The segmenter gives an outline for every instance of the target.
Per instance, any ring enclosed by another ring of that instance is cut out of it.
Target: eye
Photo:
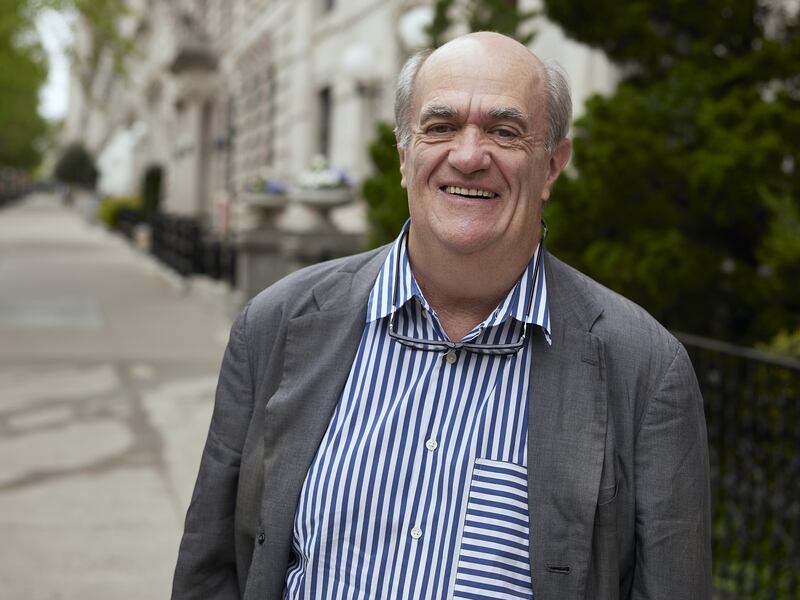
[[[448,124],[435,124],[428,127],[428,132],[434,134],[444,134],[449,133],[453,131],[453,126]]]
[[[496,128],[491,132],[496,136],[503,139],[513,139],[518,136],[514,130],[506,128]]]

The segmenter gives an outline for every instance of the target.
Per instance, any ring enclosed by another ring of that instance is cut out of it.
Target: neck
[[[437,314],[447,336],[454,341],[459,341],[473,328],[487,318],[515,285],[535,250],[535,243],[528,253],[513,252],[509,249],[502,249],[497,252],[485,251],[472,254],[460,254],[441,249],[426,249],[423,243],[409,235],[408,240],[408,254],[412,272],[425,297]]]

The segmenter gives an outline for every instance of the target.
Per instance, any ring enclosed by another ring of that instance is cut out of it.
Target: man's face
[[[402,182],[408,193],[411,218],[410,244],[421,253],[445,251],[468,255],[486,250],[498,250],[529,258],[538,240],[543,202],[548,199],[551,186],[569,157],[569,143],[564,141],[551,157],[545,150],[546,107],[543,94],[541,65],[525,48],[507,39],[489,33],[453,41],[429,57],[419,73],[415,84],[412,123],[413,139],[400,153]]]

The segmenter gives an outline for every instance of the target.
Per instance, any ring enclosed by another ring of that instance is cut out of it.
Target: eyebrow
[[[423,124],[428,121],[435,118],[443,118],[450,119],[455,117],[458,113],[453,108],[445,105],[431,105],[425,109],[420,118],[420,123]]]
[[[502,120],[515,122],[519,126],[527,130],[528,128],[528,115],[517,109],[512,107],[497,107],[488,111],[488,116],[494,120]]]
[[[528,130],[528,115],[517,109],[512,107],[496,107],[489,110],[486,114],[488,118],[494,121],[512,121],[525,130]],[[423,124],[432,119],[439,118],[451,119],[459,117],[458,111],[451,107],[446,105],[431,105],[425,109],[420,118],[420,124]]]

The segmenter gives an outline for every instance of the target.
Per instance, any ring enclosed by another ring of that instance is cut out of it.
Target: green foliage
[[[623,65],[638,77],[656,79],[682,61],[688,59],[694,63],[703,62],[709,67],[718,55],[734,58],[750,55],[753,49],[752,42],[763,38],[763,25],[768,16],[769,5],[778,6],[782,0],[707,0],[698,3],[685,0],[630,0],[622,5],[612,0],[598,0],[593,2],[545,0],[547,16],[558,23],[568,35],[584,43],[601,49],[615,62]]]
[[[121,33],[120,21],[132,13],[129,0],[27,0],[34,11],[50,8],[63,11],[73,11],[85,22],[91,33],[91,42],[87,54],[79,56],[74,53],[72,57],[78,79],[87,101],[92,101],[90,90],[100,64],[104,57],[111,61],[114,71],[119,74],[125,74],[126,57],[135,49],[135,41]]]
[[[119,34],[119,19],[129,14],[127,0],[3,0],[3,8],[0,12],[0,133],[0,164],[30,170],[39,164],[48,133],[48,124],[38,113],[38,93],[47,76],[46,58],[35,34],[34,19],[43,9],[74,10],[88,23],[93,35],[90,53],[80,59],[77,72],[82,86],[87,92],[102,58],[108,56],[118,71],[123,71],[125,57],[133,48],[132,41]]]
[[[531,18],[538,15],[539,11],[534,10],[526,11],[521,10],[518,6],[517,0],[474,0],[468,3],[465,17],[470,31],[494,31],[508,35],[527,45],[533,40],[534,36],[532,32],[525,34],[521,33],[521,26]]]
[[[148,213],[154,213],[158,212],[161,196],[163,173],[163,169],[157,165],[149,165],[145,170],[142,177],[142,188],[141,193],[143,210]]]
[[[534,37],[533,32],[522,33],[522,26],[532,18],[540,14],[537,10],[521,10],[516,0],[469,0],[465,2],[457,2],[453,0],[435,0],[433,7],[433,19],[426,32],[430,39],[430,47],[435,48],[441,45],[447,41],[447,33],[454,23],[464,23],[469,31],[494,31],[508,35],[527,45]]]
[[[54,173],[55,177],[60,181],[90,189],[94,189],[98,175],[93,158],[81,144],[76,143],[67,146],[64,150],[55,166]]]
[[[97,213],[98,219],[112,229],[117,228],[120,210],[125,209],[139,210],[142,205],[142,199],[137,196],[106,196],[100,202],[97,209]]]
[[[446,42],[446,34],[452,23],[450,14],[455,0],[435,0],[433,7],[433,18],[431,23],[426,29],[426,33],[429,38],[429,47],[436,48],[440,46]]]
[[[370,144],[369,151],[374,168],[374,173],[363,181],[362,192],[367,204],[367,218],[370,225],[369,244],[374,247],[387,243],[397,236],[404,222],[409,216],[406,192],[401,186],[400,165],[393,128],[385,122],[378,122],[376,129],[376,139]]]
[[[399,159],[397,154],[396,141],[391,126],[380,121],[376,126],[376,137],[370,147],[370,154],[375,172],[363,182],[362,192],[368,206],[367,218],[369,225],[369,243],[374,247],[387,243],[394,239],[408,216],[407,195],[400,185]],[[536,11],[520,11],[515,0],[470,0],[464,3],[457,3],[452,0],[436,0],[433,5],[434,17],[428,29],[429,47],[435,48],[447,41],[447,33],[455,22],[464,22],[470,31],[487,30],[500,32],[516,38],[527,45],[533,37],[533,33],[521,34],[522,25],[540,12]]]
[[[131,13],[127,0],[68,0],[67,5],[71,4],[74,8],[88,24],[92,33],[92,46],[90,54],[83,62],[79,71],[81,83],[87,92],[93,80],[100,62],[104,55],[109,55],[116,73],[125,73],[125,58],[134,50],[134,41],[121,34],[119,24],[121,19]]]
[[[800,359],[800,329],[790,332],[783,330],[779,331],[775,337],[767,343],[759,344],[759,348],[792,358]]]
[[[39,163],[41,156],[39,141],[46,132],[47,124],[38,113],[38,92],[46,77],[46,62],[41,48],[33,34],[32,14],[25,0],[5,0],[0,16],[0,133],[0,164],[30,170]]]
[[[552,0],[546,3],[549,15],[579,40],[600,47],[626,66],[625,76],[612,97],[591,99],[574,129],[574,155],[570,175],[559,182],[548,210],[553,251],[587,273],[638,302],[670,327],[744,343],[770,339],[780,331],[800,329],[800,113],[800,84],[796,77],[796,65],[800,63],[800,43],[796,21],[781,19],[782,29],[765,33],[766,24],[775,21],[753,2],[740,0],[696,4],[642,0],[604,11],[596,5]]]
[[[709,438],[716,475],[712,490],[713,519],[712,524],[713,581],[716,589],[740,600],[761,600],[765,598],[797,598],[792,557],[796,556],[794,536],[785,534],[792,530],[794,520],[790,504],[796,496],[796,466],[797,445],[793,435],[798,413],[796,400],[800,395],[800,370],[768,359],[746,358],[737,353],[705,351],[689,346],[699,367],[698,375],[706,406],[706,416],[709,427]]]

